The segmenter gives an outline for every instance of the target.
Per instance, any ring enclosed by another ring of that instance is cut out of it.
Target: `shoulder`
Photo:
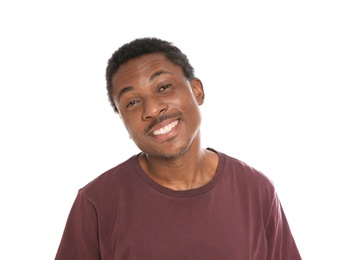
[[[250,165],[246,163],[241,160],[220,152],[218,152],[220,159],[220,163],[219,167],[222,167],[223,177],[225,179],[231,184],[229,185],[235,185],[243,190],[251,190],[264,191],[269,192],[272,196],[275,191],[273,183],[270,178],[269,178],[263,173]]]
[[[87,184],[79,190],[79,196],[82,196],[91,200],[97,199],[100,196],[112,196],[123,189],[125,189],[134,182],[137,177],[135,173],[136,173],[138,165],[137,156],[133,156],[127,160],[108,170]]]

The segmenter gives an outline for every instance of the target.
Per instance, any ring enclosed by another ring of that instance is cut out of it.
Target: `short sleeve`
[[[73,204],[70,212],[67,221],[59,247],[56,255],[55,260],[93,260],[101,259],[98,240],[97,211],[91,201],[86,198],[81,190],[80,190]]]
[[[276,193],[275,192],[273,199],[269,216],[265,231],[267,240],[267,260],[300,260],[301,258],[290,229],[285,215],[280,202]]]

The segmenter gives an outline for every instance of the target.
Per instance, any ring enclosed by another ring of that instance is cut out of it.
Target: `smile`
[[[175,121],[153,132],[153,135],[156,136],[166,134],[170,132],[178,123],[178,120]]]

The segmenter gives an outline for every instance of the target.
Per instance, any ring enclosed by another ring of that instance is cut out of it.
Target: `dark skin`
[[[125,62],[112,77],[113,93],[113,99],[122,120],[131,138],[142,152],[139,158],[139,162],[146,173],[159,184],[174,190],[187,190],[203,186],[212,179],[216,171],[218,163],[218,157],[216,153],[201,148],[200,139],[200,131],[201,117],[199,107],[204,101],[204,93],[202,82],[196,78],[189,80],[185,77],[182,68],[172,63],[162,54],[148,54]]]

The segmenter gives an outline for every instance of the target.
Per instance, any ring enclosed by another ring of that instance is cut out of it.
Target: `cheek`
[[[127,130],[127,131],[132,138],[136,138],[134,137],[139,135],[138,134],[142,132],[142,126],[140,124],[140,120],[136,120],[132,119],[133,120],[124,119],[122,120],[124,125]]]
[[[122,122],[125,127],[127,131],[127,132],[131,134],[132,130],[131,131],[132,127],[132,123],[128,120],[125,118],[120,114],[120,119],[121,117]]]
[[[133,136],[134,133],[135,135],[135,130],[134,132],[132,124],[126,123],[125,122],[125,126],[127,130],[127,131],[131,137],[132,136]]]
[[[196,100],[195,96],[194,96],[192,91],[188,89],[174,96],[174,100],[173,102],[177,105],[181,107],[185,107],[189,108],[192,106],[198,106],[197,100]]]
[[[198,99],[197,101],[195,97],[192,93],[191,95],[186,96],[189,97],[185,100],[183,101],[185,102],[180,101],[182,104],[183,106],[183,102],[185,105],[186,103],[189,109],[193,109],[199,107]]]

